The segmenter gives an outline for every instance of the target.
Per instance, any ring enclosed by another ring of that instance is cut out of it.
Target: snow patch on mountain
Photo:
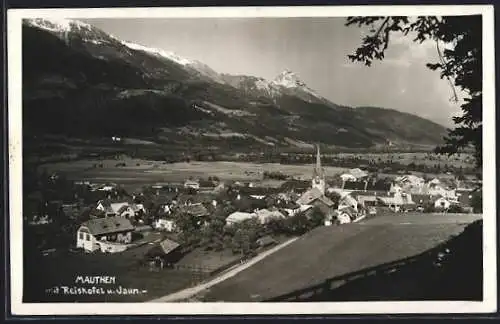
[[[189,65],[194,65],[195,63],[196,62],[183,58],[172,52],[169,52],[159,49],[147,47],[142,45],[126,41],[122,41],[123,44],[131,49],[145,52],[158,56],[166,58],[184,66]]]
[[[83,29],[87,30],[91,30],[92,26],[86,23],[76,20],[67,19],[63,18],[51,18],[49,19],[42,18],[26,19],[26,21],[29,25],[52,32],[59,32],[63,33],[65,32],[69,32],[73,30],[79,30]]]
[[[293,72],[287,69],[278,75],[272,82],[272,83],[276,85],[285,87],[287,88],[304,87],[306,86],[304,82]]]
[[[293,90],[300,90],[310,95],[323,100],[323,97],[307,86],[305,82],[300,79],[297,74],[287,69],[278,75],[270,84],[276,87],[282,87]]]
[[[271,84],[267,80],[260,78],[255,82],[255,86],[260,90],[265,90],[269,91],[270,89]]]

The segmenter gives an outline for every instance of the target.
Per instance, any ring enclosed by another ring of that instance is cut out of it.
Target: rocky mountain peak
[[[296,73],[288,69],[286,69],[278,75],[273,81],[273,84],[278,85],[289,88],[301,87],[305,87],[306,85],[299,77]]]
[[[73,31],[88,30],[86,31],[92,30],[92,26],[86,23],[76,20],[61,18],[52,18],[48,19],[44,18],[34,18],[30,19],[24,19],[24,22],[32,26],[52,32],[59,32],[61,33]]]

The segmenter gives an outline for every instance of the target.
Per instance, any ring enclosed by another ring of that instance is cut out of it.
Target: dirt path
[[[173,302],[182,300],[190,298],[201,292],[234,276],[244,270],[250,267],[263,259],[268,256],[274,253],[295,241],[299,238],[293,238],[271,249],[260,254],[246,263],[239,265],[234,266],[225,272],[221,275],[215,278],[208,282],[167,295],[150,301],[151,302]]]

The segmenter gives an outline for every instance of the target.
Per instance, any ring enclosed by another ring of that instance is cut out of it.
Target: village
[[[243,262],[274,246],[321,226],[343,226],[379,215],[410,213],[434,213],[438,218],[441,213],[481,213],[481,190],[479,181],[435,178],[427,180],[411,174],[383,178],[357,167],[328,180],[321,163],[320,147],[316,151],[316,161],[310,179],[285,179],[278,187],[260,186],[257,182],[223,181],[212,175],[205,179],[190,178],[181,183],[157,183],[146,186],[139,192],[128,192],[120,186],[112,183],[100,184],[89,181],[72,181],[59,174],[46,175],[38,181],[39,190],[27,196],[24,203],[25,247],[42,258],[47,258],[62,252],[80,255],[79,263],[97,254],[118,257],[133,254],[134,262],[149,271],[161,271],[165,269],[180,269],[205,273],[198,280],[205,279]]]

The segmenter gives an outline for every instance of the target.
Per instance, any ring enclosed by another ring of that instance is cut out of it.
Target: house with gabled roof
[[[147,261],[152,261],[155,266],[161,269],[169,265],[178,261],[182,257],[181,244],[168,238],[166,238],[158,242],[154,242],[152,247],[146,252],[145,257]]]
[[[105,217],[109,217],[118,216],[128,218],[136,216],[141,212],[146,213],[144,206],[141,204],[134,204],[131,200],[117,201],[112,201],[108,199],[100,200],[97,204],[96,209],[104,213]]]
[[[116,215],[116,213],[111,207],[111,203],[109,199],[102,199],[104,200],[99,200],[97,203],[96,209],[104,213],[106,217],[111,217]]]
[[[358,201],[350,194],[344,193],[340,198],[337,209],[339,210],[343,208],[350,207],[354,209],[355,210],[357,210],[358,205]]]
[[[357,212],[351,207],[341,207],[343,208],[337,210],[335,214],[335,218],[339,224],[345,224],[350,223],[354,220],[356,216],[355,216]]]
[[[415,202],[416,206],[416,207],[420,207],[422,208],[432,203],[432,200],[430,195],[426,194],[412,194],[412,200]]]
[[[184,182],[184,188],[187,189],[199,190],[200,188],[200,182],[197,180],[189,179]]]
[[[210,213],[208,209],[201,203],[195,203],[197,204],[193,204],[180,207],[179,212],[184,213],[192,217],[197,218],[198,218],[201,223],[203,219],[210,215]]]
[[[92,252],[99,250],[102,252],[106,252],[111,253],[124,251],[132,241],[132,232],[136,229],[126,217],[112,217],[91,219],[81,224],[81,225],[77,231],[77,247],[83,248],[86,252]]]
[[[452,204],[452,202],[447,198],[443,196],[436,196],[434,200],[434,207],[439,210],[448,210]]]
[[[415,207],[415,203],[413,202],[412,197],[410,194],[404,193],[396,193],[392,196],[388,197],[378,197],[378,199],[381,205],[386,206],[390,209],[395,212],[399,212],[404,209],[411,208]]]
[[[472,198],[473,198],[474,190],[470,189],[457,189],[456,192],[457,198],[457,202],[463,207],[470,207]]]
[[[265,224],[271,220],[271,219],[275,219],[277,218],[281,219],[286,217],[285,215],[278,210],[260,209],[255,212],[255,213],[261,224]]]
[[[330,213],[334,208],[335,203],[331,199],[327,197],[317,188],[312,188],[304,193],[296,202],[299,205],[309,205],[314,206],[319,208],[326,214]]]
[[[256,213],[252,213],[242,212],[237,211],[230,214],[226,219],[226,225],[231,225],[239,223],[249,219],[256,218],[258,217]]]
[[[284,192],[298,192],[302,193],[306,191],[310,188],[310,181],[306,180],[292,179],[290,179],[286,181],[280,186],[280,190]]]
[[[317,188],[312,188],[307,191],[297,200],[297,204],[302,205],[308,205],[312,203],[314,201],[318,199],[323,196],[323,193]]]

